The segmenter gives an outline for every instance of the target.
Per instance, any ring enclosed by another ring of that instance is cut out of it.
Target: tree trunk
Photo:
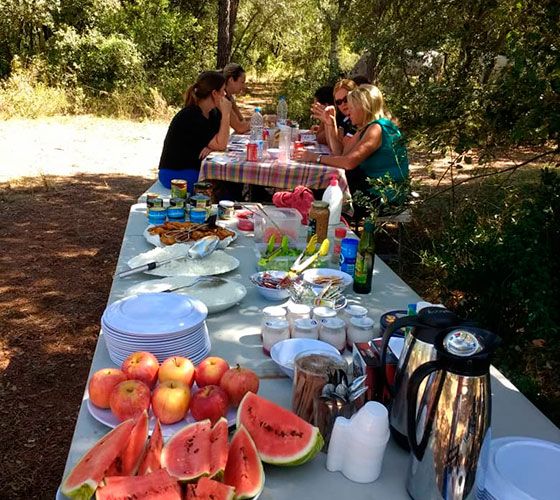
[[[230,58],[236,19],[238,10],[239,0],[218,0],[218,28],[217,51],[217,67],[222,68],[229,62]]]
[[[329,73],[332,78],[339,77],[340,68],[339,59],[339,36],[341,28],[341,24],[338,19],[333,21],[330,27],[330,39],[329,62]]]

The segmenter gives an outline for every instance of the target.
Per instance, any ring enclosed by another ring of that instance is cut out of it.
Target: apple
[[[114,387],[119,383],[127,380],[126,375],[120,369],[114,368],[104,368],[94,373],[89,382],[88,385],[89,398],[92,403],[99,408],[108,409],[110,406],[109,402],[111,393]]]
[[[231,368],[225,372],[220,381],[220,386],[228,395],[230,403],[234,406],[237,407],[247,392],[257,393],[259,386],[259,379],[255,372],[247,368],[242,367],[238,364],[235,368]]]
[[[198,421],[208,418],[213,424],[227,413],[229,402],[227,394],[222,388],[216,385],[208,385],[196,391],[193,395],[190,408],[193,418]]]
[[[159,419],[162,424],[173,424],[185,418],[188,410],[190,399],[190,388],[185,384],[181,382],[173,380],[168,380],[160,383],[153,392],[151,402],[154,415]]]
[[[199,388],[209,385],[218,385],[222,376],[229,368],[229,364],[222,358],[210,356],[204,359],[198,366],[195,373],[195,379]]]
[[[124,361],[121,368],[126,375],[128,379],[135,380],[139,380],[143,382],[151,389],[153,388],[156,382],[159,368],[159,363],[156,357],[149,352],[143,351],[131,353]]]
[[[144,410],[148,410],[150,403],[150,388],[143,382],[139,380],[126,380],[116,385],[113,389],[110,396],[110,410],[122,421],[131,418],[135,418],[141,414]]]
[[[174,356],[166,359],[160,366],[158,374],[159,383],[169,380],[182,382],[191,388],[193,386],[195,374],[195,365],[187,358],[179,356]]]

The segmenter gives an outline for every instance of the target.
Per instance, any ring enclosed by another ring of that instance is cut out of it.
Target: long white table
[[[272,360],[263,353],[259,335],[262,309],[271,304],[262,297],[247,278],[255,271],[254,243],[251,236],[241,235],[227,251],[240,260],[240,268],[224,276],[237,280],[246,286],[248,293],[240,304],[226,311],[209,316],[207,322],[212,342],[211,354],[225,358],[232,364],[239,363],[256,371],[261,378],[259,394],[289,409],[291,402],[291,380],[285,377]],[[340,473],[330,473],[325,469],[326,455],[321,453],[311,462],[300,467],[286,468],[265,465],[266,483],[261,500],[290,498],[300,500],[351,498],[355,500],[364,499],[388,499],[395,500],[409,498],[405,488],[408,455],[390,441],[385,455],[381,477],[372,484],[359,484],[349,481]],[[535,437],[560,443],[560,431],[505,378],[496,370],[492,368],[492,437],[515,435]],[[402,309],[406,304],[418,301],[420,297],[389,268],[376,257],[373,292],[367,296],[349,295],[349,300],[367,307],[371,316],[378,320],[382,313],[391,309]],[[109,429],[91,416],[82,402],[68,456],[64,476],[80,458]],[[144,203],[138,203],[131,207],[117,266],[116,272],[128,269],[126,263],[131,257],[152,248],[142,235],[147,223]],[[134,284],[150,278],[146,275],[138,275],[134,278],[114,279],[108,304],[126,296],[128,288]],[[102,368],[114,366],[109,357],[102,334],[100,333],[89,375]]]

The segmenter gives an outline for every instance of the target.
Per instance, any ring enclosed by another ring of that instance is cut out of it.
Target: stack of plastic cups
[[[340,471],[350,480],[360,483],[367,483],[375,481],[380,475],[385,451],[390,435],[387,409],[381,404],[377,402],[367,402],[350,420],[343,417],[338,417],[335,422],[330,441],[326,466],[329,471]]]

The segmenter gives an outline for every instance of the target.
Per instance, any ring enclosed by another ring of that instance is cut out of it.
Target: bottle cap
[[[347,232],[346,228],[336,228],[335,231],[335,237],[338,238],[343,238],[346,236]]]
[[[261,108],[259,107],[255,107],[255,112],[259,112],[260,113],[261,112]]]

